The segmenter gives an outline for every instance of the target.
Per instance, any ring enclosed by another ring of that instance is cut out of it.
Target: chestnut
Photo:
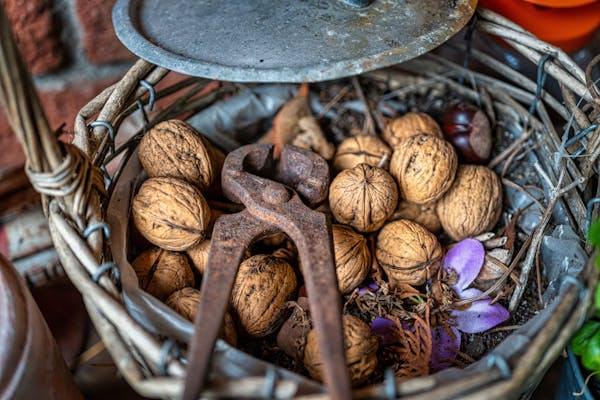
[[[443,132],[445,137],[455,148],[462,162],[477,164],[482,164],[488,160],[490,156],[492,147],[492,139],[490,123],[485,113],[477,107],[469,103],[461,102],[449,108],[443,116],[442,121]]]

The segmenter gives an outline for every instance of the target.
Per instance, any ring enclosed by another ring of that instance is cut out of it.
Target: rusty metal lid
[[[133,53],[150,62],[184,74],[228,81],[249,82],[286,82],[319,81],[344,77],[399,63],[429,51],[446,41],[466,24],[474,12],[478,0],[274,0],[250,1],[228,0],[186,0],[172,1],[150,0],[118,0],[113,10],[113,22],[117,36]]]

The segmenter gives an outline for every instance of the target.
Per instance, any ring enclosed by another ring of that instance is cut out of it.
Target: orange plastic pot
[[[480,4],[495,11],[513,21],[534,34],[542,40],[559,47],[569,53],[574,52],[584,47],[589,43],[600,24],[600,1],[596,0],[480,0]]]

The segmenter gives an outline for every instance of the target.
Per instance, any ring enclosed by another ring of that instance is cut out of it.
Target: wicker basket
[[[176,353],[173,339],[186,343],[191,333],[191,324],[182,323],[173,314],[161,315],[157,301],[137,298],[121,291],[131,277],[126,266],[117,267],[113,261],[122,259],[125,229],[106,223],[112,212],[129,208],[123,192],[138,172],[127,161],[136,160],[135,149],[144,130],[161,120],[178,117],[207,106],[236,87],[224,83],[216,90],[205,90],[212,82],[196,78],[186,79],[155,93],[154,89],[169,71],[139,60],[119,82],[106,89],[80,111],[75,120],[75,138],[72,146],[57,141],[45,117],[2,14],[0,69],[0,99],[23,145],[28,159],[27,172],[37,190],[42,194],[54,242],[67,275],[82,294],[93,322],[122,374],[139,394],[154,398],[181,397],[185,372],[185,359]],[[590,217],[589,200],[600,195],[596,186],[600,148],[600,92],[591,79],[591,67],[585,73],[560,50],[542,42],[509,21],[487,10],[479,9],[470,27],[499,37],[536,65],[541,63],[540,76],[547,72],[560,83],[562,103],[538,88],[537,84],[490,56],[474,50],[469,53],[473,61],[479,61],[490,69],[490,74],[473,72],[438,55],[429,54],[401,65],[392,71],[378,71],[372,75],[404,85],[403,92],[428,88],[452,92],[482,104],[498,123],[513,126],[526,133],[509,146],[504,157],[520,146],[532,145],[540,164],[534,168],[547,192],[543,201],[546,205],[541,221],[517,256],[521,263],[521,280],[526,281],[536,261],[543,236],[548,230],[554,206],[560,207],[577,236],[584,237]],[[544,310],[514,332],[489,354],[465,369],[451,368],[432,375],[399,382],[389,379],[385,383],[357,390],[355,397],[416,398],[420,399],[471,398],[501,399],[528,396],[586,317],[596,279],[595,271],[590,261],[582,271],[566,271],[553,299]],[[213,357],[213,378],[203,393],[207,397],[327,397],[320,385],[255,359],[219,341]],[[124,143],[119,143],[117,135],[123,121],[140,106],[168,96],[170,100],[163,110],[152,115],[145,127]],[[571,146],[564,146],[581,139],[587,144],[582,153],[572,156]],[[104,167],[110,161],[118,166],[109,174]],[[511,301],[517,303],[522,293],[517,289]]]

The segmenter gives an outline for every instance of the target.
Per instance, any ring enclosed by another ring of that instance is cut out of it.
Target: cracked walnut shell
[[[371,268],[371,257],[366,238],[360,234],[356,233],[351,227],[339,224],[332,224],[335,265],[339,290],[343,294],[349,293],[361,283],[367,276]]]
[[[502,186],[499,177],[490,169],[483,166],[463,165],[458,168],[456,180],[450,189],[437,205],[437,212],[444,231],[454,240],[459,240],[492,230],[500,217],[502,209]]]
[[[442,131],[439,125],[432,117],[425,113],[421,112],[410,112],[394,119],[389,123],[383,133],[383,136],[387,143],[394,148],[404,139],[419,134],[427,134],[442,139],[443,135]]]
[[[360,164],[353,168],[342,171],[332,182],[329,191],[329,203],[331,211],[338,222],[351,226],[361,232],[370,232],[378,230],[392,214],[397,206],[398,198],[398,193],[395,181],[384,169],[364,164]]]
[[[390,166],[390,172],[398,182],[400,197],[416,204],[423,204],[437,201],[450,187],[454,180],[458,163],[456,153],[452,145],[446,141],[430,135],[419,134],[402,141],[395,147]]]
[[[197,312],[198,305],[200,298],[200,291],[191,287],[186,287],[184,288],[172,293],[165,302],[165,304],[186,319],[193,323]],[[223,324],[220,335],[223,339],[233,346],[235,346],[237,342],[237,334],[234,322],[230,314],[227,311],[224,316]]]
[[[150,177],[169,176],[182,179],[196,186],[202,190],[207,189],[219,175],[223,156],[199,133],[193,127],[182,121],[173,119],[158,123],[144,135],[139,145],[139,159],[144,169]]]
[[[339,171],[346,169],[353,168],[359,164],[365,163],[377,168],[387,154],[387,158],[391,157],[391,149],[381,140],[373,135],[361,135],[346,139],[338,146],[333,162],[334,168]]]
[[[208,205],[199,190],[187,182],[172,177],[159,177],[146,180],[141,186],[132,203],[132,214],[134,225],[145,238],[152,243],[167,250],[182,251],[187,249],[204,240],[210,219],[210,210]]]
[[[260,337],[265,336],[277,330],[283,321],[287,302],[296,289],[296,279],[295,272],[287,261],[270,255],[255,255],[242,262],[237,273],[232,292],[230,301],[232,309],[240,327],[250,335]]]
[[[370,326],[355,316],[347,315],[343,315],[342,318],[344,338],[344,345],[346,361],[352,385],[356,386],[366,381],[374,371],[377,365],[377,358],[378,340],[371,332]],[[308,334],[306,341],[304,356],[304,363],[311,377],[322,382],[323,376],[322,364],[316,332],[313,328]]]
[[[388,277],[390,286],[396,287],[403,283],[416,286],[424,284],[427,278],[433,277],[440,267],[442,252],[442,248],[435,235],[430,232],[421,225],[411,221],[403,219],[387,223],[379,232],[376,245],[376,258]]]
[[[163,301],[172,293],[187,286],[193,286],[195,279],[186,256],[181,253],[169,251],[158,248],[153,248],[143,252],[133,261],[132,266],[137,276],[142,289]]]

